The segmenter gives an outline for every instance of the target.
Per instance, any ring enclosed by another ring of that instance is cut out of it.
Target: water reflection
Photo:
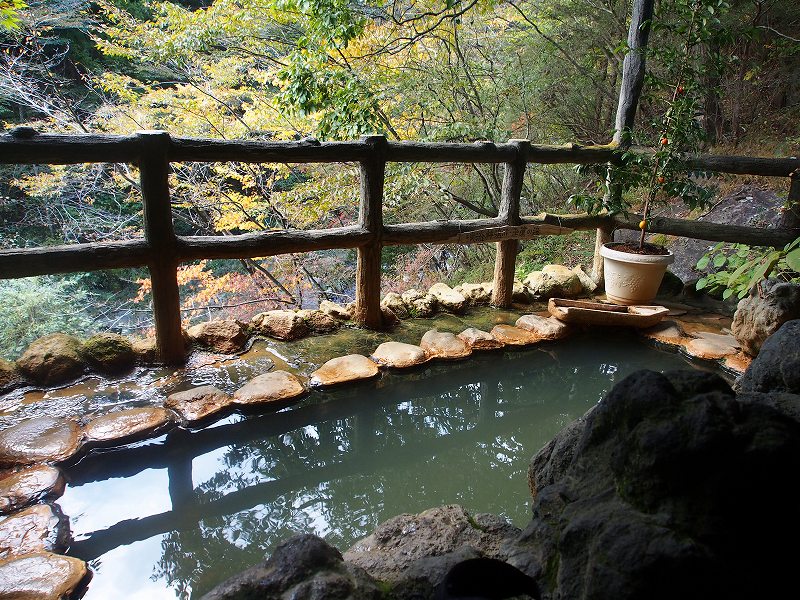
[[[227,577],[262,559],[278,542],[298,531],[315,532],[343,550],[370,531],[380,522],[402,512],[416,512],[445,503],[462,503],[471,511],[501,513],[522,526],[529,511],[525,472],[531,455],[568,422],[584,413],[620,378],[641,367],[662,370],[687,367],[678,356],[661,353],[624,338],[600,344],[595,338],[527,351],[484,355],[459,364],[433,366],[335,392],[313,394],[298,407],[262,416],[234,416],[212,428],[198,431],[176,430],[159,439],[123,449],[92,454],[69,470],[70,485],[61,505],[73,518],[73,555],[101,563],[87,598],[119,597],[133,587],[115,587],[120,561],[150,565],[150,581],[137,583],[155,591],[149,597],[161,597],[165,587],[180,597],[198,597]]]

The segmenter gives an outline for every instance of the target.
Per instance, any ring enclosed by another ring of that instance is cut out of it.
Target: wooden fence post
[[[505,225],[513,226],[521,224],[520,215],[520,200],[525,170],[527,162],[527,153],[530,142],[526,140],[509,140],[516,148],[516,157],[514,161],[505,164],[505,168],[499,210],[499,217]],[[496,242],[496,258],[494,272],[492,299],[492,304],[499,307],[509,307],[512,302],[514,278],[515,274],[515,263],[519,241],[514,239]]]
[[[646,59],[645,55],[654,9],[654,0],[634,0],[628,36],[628,51],[624,59],[621,85],[613,139],[613,144],[625,151],[630,145],[632,130],[644,80]],[[593,265],[593,278],[601,287],[604,279],[603,260],[599,253],[602,245],[612,240],[612,232],[607,228],[598,228],[596,233],[595,250]],[[621,190],[611,182],[609,177],[606,201],[621,194]]]
[[[800,169],[797,169],[789,174],[790,181],[790,185],[780,224],[780,228],[786,228],[793,229],[800,226]]]
[[[167,364],[179,364],[185,361],[185,350],[182,335],[179,290],[177,280],[176,239],[173,226],[168,179],[170,136],[166,131],[143,131],[136,134],[140,142],[139,168],[144,214],[144,237],[150,248],[150,258],[148,266],[151,278],[153,307],[158,359]]]
[[[382,233],[383,225],[382,205],[386,159],[386,139],[383,135],[361,136],[361,141],[372,146],[368,158],[360,162],[360,192],[359,225],[374,236],[370,242],[357,248],[356,303],[353,318],[356,323],[370,329],[381,329],[383,325],[380,303]]]

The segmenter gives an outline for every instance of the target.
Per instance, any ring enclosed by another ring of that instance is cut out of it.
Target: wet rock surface
[[[362,568],[374,578],[388,583],[391,587],[391,598],[433,598],[436,589],[453,566],[461,561],[477,557],[502,558],[501,546],[509,539],[519,534],[519,530],[500,517],[487,514],[470,515],[462,506],[449,505],[431,509],[417,515],[403,514],[382,523],[372,534],[353,545],[343,556],[347,562]]]
[[[362,355],[352,354],[329,360],[325,363],[311,375],[311,385],[320,386],[331,386],[353,381],[373,378],[379,374],[379,369],[377,363]]]
[[[213,386],[201,386],[169,395],[164,403],[164,407],[176,411],[182,419],[190,423],[202,420],[229,407],[232,402],[232,397]]]
[[[415,345],[399,342],[390,341],[380,344],[373,353],[371,358],[380,365],[393,368],[406,368],[411,367],[425,363],[429,358],[421,347]]]
[[[304,310],[296,312],[312,332],[322,334],[333,332],[341,326],[340,320],[331,316],[320,310]]]
[[[60,552],[66,548],[69,540],[69,529],[68,522],[61,513],[48,504],[39,504],[27,508],[6,517],[0,517],[0,560],[6,560],[37,552]]]
[[[765,341],[758,356],[754,360],[748,369],[736,384],[737,390],[741,392],[752,392],[800,394],[800,320],[793,320],[783,324],[774,334]]]
[[[524,315],[517,320],[515,324],[517,328],[523,329],[535,335],[542,340],[552,340],[561,339],[569,335],[570,331],[569,326],[552,317],[544,317],[532,314],[530,315]]]
[[[536,343],[542,339],[530,332],[515,326],[500,324],[492,328],[491,335],[496,339],[505,345],[512,346],[524,346]]]
[[[94,418],[82,428],[86,443],[108,443],[124,441],[129,441],[133,438],[150,436],[156,432],[163,429],[173,422],[174,415],[171,411],[161,407],[143,407],[118,411]]]
[[[20,371],[34,382],[49,385],[55,385],[72,380],[80,376],[87,366],[82,354],[82,343],[75,337],[60,333],[56,333],[38,339],[32,342],[17,361],[17,366]]]
[[[0,513],[8,513],[45,498],[57,498],[63,494],[65,486],[65,480],[60,470],[48,465],[37,465],[13,473],[0,479]]]
[[[57,462],[67,459],[76,453],[81,443],[80,429],[75,422],[51,417],[40,417],[24,421],[7,429],[0,431],[0,466],[9,466],[33,464],[39,462]]]
[[[21,376],[14,363],[1,358],[0,359],[0,393],[1,393],[14,388],[22,384]]]
[[[187,332],[190,339],[200,345],[225,354],[233,354],[243,349],[248,339],[248,333],[245,325],[233,319],[222,320],[218,319],[206,322],[190,327]]]
[[[246,405],[284,401],[296,398],[305,393],[305,388],[298,378],[289,372],[279,370],[255,377],[235,392],[232,399],[235,404]]]
[[[0,562],[0,598],[18,600],[59,600],[70,596],[76,590],[80,589],[91,575],[84,561],[70,557],[47,553],[36,553],[19,558]]]
[[[640,332],[644,337],[654,341],[668,346],[679,347],[689,341],[685,333],[677,322],[670,320],[666,320],[650,328],[645,329]]]
[[[474,350],[490,350],[502,348],[504,344],[495,338],[491,333],[473,327],[469,327],[457,335]]]
[[[470,346],[462,339],[451,333],[434,330],[430,330],[423,335],[419,346],[425,351],[428,356],[441,359],[460,359],[468,357],[472,351]]]
[[[749,294],[739,302],[731,328],[733,334],[741,345],[743,351],[751,356],[756,356],[765,340],[779,328],[785,322],[796,319],[800,319],[800,286],[772,279],[762,281],[750,290]]]
[[[251,568],[219,585],[204,596],[202,600],[241,600],[247,598],[329,600],[377,600],[384,597],[376,581],[361,569],[343,561],[341,552],[314,535],[298,535],[279,545],[269,559],[262,564]]]
[[[684,351],[690,356],[705,360],[717,360],[730,355],[735,355],[738,351],[738,345],[735,345],[735,340],[731,337],[729,342],[723,339],[704,337],[687,341],[684,347]],[[723,338],[725,336],[719,336],[719,338]]]

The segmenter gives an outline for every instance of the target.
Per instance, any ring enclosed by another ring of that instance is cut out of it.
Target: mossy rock
[[[17,368],[26,376],[36,383],[47,385],[56,385],[70,381],[80,376],[84,371],[87,365],[83,355],[83,343],[78,339],[67,334],[57,333],[39,338],[30,344],[23,354],[17,361]]]
[[[126,371],[132,368],[136,360],[136,356],[131,341],[123,336],[111,333],[103,333],[92,336],[83,345],[84,354],[91,365],[101,372],[116,373]]]

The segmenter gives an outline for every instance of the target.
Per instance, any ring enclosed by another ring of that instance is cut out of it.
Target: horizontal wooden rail
[[[140,132],[132,136],[43,134],[22,126],[0,136],[0,164],[70,164],[90,162],[134,163],[139,166],[143,198],[145,239],[37,248],[0,250],[0,279],[116,268],[145,266],[150,270],[159,356],[166,362],[177,363],[183,360],[176,266],[190,260],[251,258],[343,248],[357,249],[356,321],[371,328],[381,327],[380,296],[381,247],[389,245],[498,243],[495,270],[495,304],[510,304],[517,247],[515,240],[587,230],[638,229],[639,216],[579,215],[544,214],[519,216],[519,203],[523,178],[528,164],[600,164],[620,161],[621,153],[615,144],[600,146],[530,144],[527,140],[512,140],[506,143],[482,142],[469,143],[391,142],[380,136],[367,136],[357,141],[321,142],[312,138],[295,141],[262,141],[203,139],[172,137],[164,132]],[[217,162],[222,161],[257,163],[359,163],[361,179],[358,225],[321,230],[278,230],[227,236],[176,236],[173,229],[168,175],[171,162]],[[382,203],[385,165],[389,162],[468,163],[504,164],[503,188],[497,217],[488,219],[437,221],[384,225]],[[650,219],[649,231],[698,239],[782,247],[800,233],[797,229],[764,229],[658,217]],[[737,156],[698,155],[686,158],[690,169],[741,174],[788,177],[800,172],[800,161],[795,158],[757,158]]]

